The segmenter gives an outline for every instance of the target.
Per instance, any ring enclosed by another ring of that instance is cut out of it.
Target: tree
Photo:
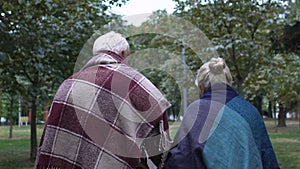
[[[112,0],[98,1],[94,0],[74,1],[44,0],[38,0],[28,1],[24,0],[12,1],[7,1],[1,0],[0,3],[0,33],[4,40],[0,42],[0,52],[6,54],[5,61],[0,63],[6,70],[10,65],[15,75],[7,76],[13,80],[16,75],[28,84],[22,92],[23,97],[27,100],[31,108],[31,148],[30,159],[34,160],[37,152],[36,117],[37,106],[39,106],[43,100],[48,99],[53,96],[54,92],[63,79],[71,75],[77,57],[80,50],[84,43],[93,32],[116,16],[112,14],[108,15],[107,11],[110,5],[120,5],[127,0]],[[5,65],[8,60],[9,65]],[[5,56],[1,56],[2,60]],[[23,84],[15,83],[21,85]]]
[[[209,56],[213,56],[213,50],[209,51],[210,47],[211,47],[209,42],[202,32],[188,21],[173,15],[169,15],[164,11],[156,11],[150,16],[148,20],[138,27],[133,29],[132,34],[136,36],[130,36],[129,41],[132,45],[133,53],[131,57],[131,64],[140,71],[149,67],[152,71],[146,71],[145,75],[150,78],[165,95],[172,104],[169,114],[176,118],[179,116],[183,115],[185,106],[194,101],[199,97],[199,94],[194,83],[196,71],[202,63],[202,59],[206,59]]]
[[[280,79],[280,81],[276,84],[282,84],[281,87],[275,86],[275,88],[272,88],[279,95],[279,112],[278,127],[285,127],[286,125],[285,121],[286,111],[291,110],[289,111],[297,110],[299,116],[300,110],[300,101],[299,92],[300,94],[299,81],[300,77],[299,70],[299,58],[300,50],[299,46],[300,34],[299,9],[300,5],[299,1],[294,2],[290,2],[290,6],[286,11],[284,26],[283,28],[279,29],[280,35],[272,38],[272,50],[274,53],[276,59],[280,58],[280,62],[279,62],[281,69],[276,68],[276,72],[281,71],[281,75],[275,76],[275,80]]]
[[[209,1],[204,1],[200,0],[198,1],[185,1],[185,4],[178,0],[177,14],[186,18],[190,18],[191,22],[199,27],[208,37],[213,43],[218,50],[220,56],[225,58],[232,71],[234,78],[234,85],[240,94],[244,95],[243,84],[249,73],[254,72],[263,64],[262,61],[266,54],[268,49],[268,31],[272,28],[278,26],[277,21],[282,9],[281,2],[279,1],[274,2],[264,1],[259,2],[257,1],[219,1],[215,0]]]
[[[2,110],[6,112],[6,116],[9,122],[10,129],[9,132],[9,138],[13,138],[13,124],[15,124],[16,118],[15,103],[18,99],[18,96],[20,92],[24,90],[24,86],[19,84],[18,82],[20,81],[18,74],[17,76],[17,71],[13,69],[13,61],[4,53],[0,53],[1,62],[1,66],[0,73],[1,71],[0,78],[1,78],[0,85],[0,91],[2,94],[1,100],[3,105],[8,107],[9,108]]]
[[[282,104],[286,103],[285,97],[280,97],[287,93],[288,85],[285,80],[287,76],[285,69],[282,64],[290,64],[286,55],[282,56],[284,61],[277,60],[278,55],[274,54],[272,39],[279,36],[286,20],[285,16],[289,14],[290,3],[283,1],[251,1],[221,1],[213,0],[207,1],[203,0],[193,1],[186,1],[174,0],[178,3],[176,13],[178,15],[188,19],[195,25],[205,32],[205,33],[217,49],[221,57],[225,58],[232,72],[234,80],[234,86],[240,94],[244,96],[248,99],[263,113],[262,106],[262,102],[266,96],[274,104],[278,103]],[[278,70],[281,66],[283,68]],[[285,112],[281,110],[279,112]],[[274,78],[275,71],[276,74]]]
[[[266,72],[266,76],[271,83],[266,84],[265,89],[272,92],[267,95],[270,98],[274,98],[274,104],[278,103],[279,107],[278,126],[281,127],[285,127],[286,125],[285,119],[287,110],[291,110],[291,106],[293,102],[297,101],[297,98],[299,90],[298,83],[299,85],[299,65],[298,56],[293,54],[276,54],[268,67],[264,67],[270,72]]]

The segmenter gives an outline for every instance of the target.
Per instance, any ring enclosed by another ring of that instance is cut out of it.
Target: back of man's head
[[[98,54],[99,51],[104,50],[108,50],[116,53],[123,57],[126,57],[130,54],[129,45],[126,39],[120,34],[113,31],[111,31],[97,38],[94,43],[93,50],[93,54],[94,56]]]

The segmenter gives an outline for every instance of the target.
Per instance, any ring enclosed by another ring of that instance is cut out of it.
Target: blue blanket
[[[257,169],[261,168],[270,169],[277,169],[279,166],[272,146],[263,120],[257,109],[240,96],[228,85],[213,85],[199,100],[194,102],[188,107],[183,120],[174,140],[174,146],[169,152],[165,164],[164,169],[200,169],[204,168],[225,169]]]

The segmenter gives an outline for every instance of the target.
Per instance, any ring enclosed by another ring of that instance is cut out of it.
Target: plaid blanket
[[[188,107],[183,120],[174,140],[174,147],[170,150],[165,163],[164,169],[203,169],[207,168],[216,169],[258,169],[262,168],[267,169],[279,169],[278,163],[263,120],[257,109],[239,95],[229,86],[221,84],[217,84],[212,86],[200,99],[194,102]]]
[[[168,124],[166,112],[170,105],[169,103],[155,86],[146,78],[141,74],[132,68],[122,63],[122,58],[113,52],[107,51],[102,51],[93,57],[83,69],[64,81],[58,90],[53,101],[47,123],[42,136],[35,167],[39,169],[46,168],[71,168],[128,169],[135,168],[141,161],[140,159],[147,156],[157,155],[163,152],[165,147],[170,141],[168,134]]]

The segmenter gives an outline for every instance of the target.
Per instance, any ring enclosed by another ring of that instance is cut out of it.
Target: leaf
[[[16,81],[21,85],[28,86],[32,85],[31,84],[27,79],[22,76],[15,75]]]
[[[7,54],[3,52],[0,52],[0,61],[4,63],[7,62]]]
[[[8,11],[9,11],[13,10],[13,6],[12,5],[8,3],[4,3],[3,8],[7,10]]]
[[[33,0],[35,1],[35,5],[36,5],[40,4],[42,0]]]
[[[18,2],[20,5],[24,4],[24,0],[18,0]]]

